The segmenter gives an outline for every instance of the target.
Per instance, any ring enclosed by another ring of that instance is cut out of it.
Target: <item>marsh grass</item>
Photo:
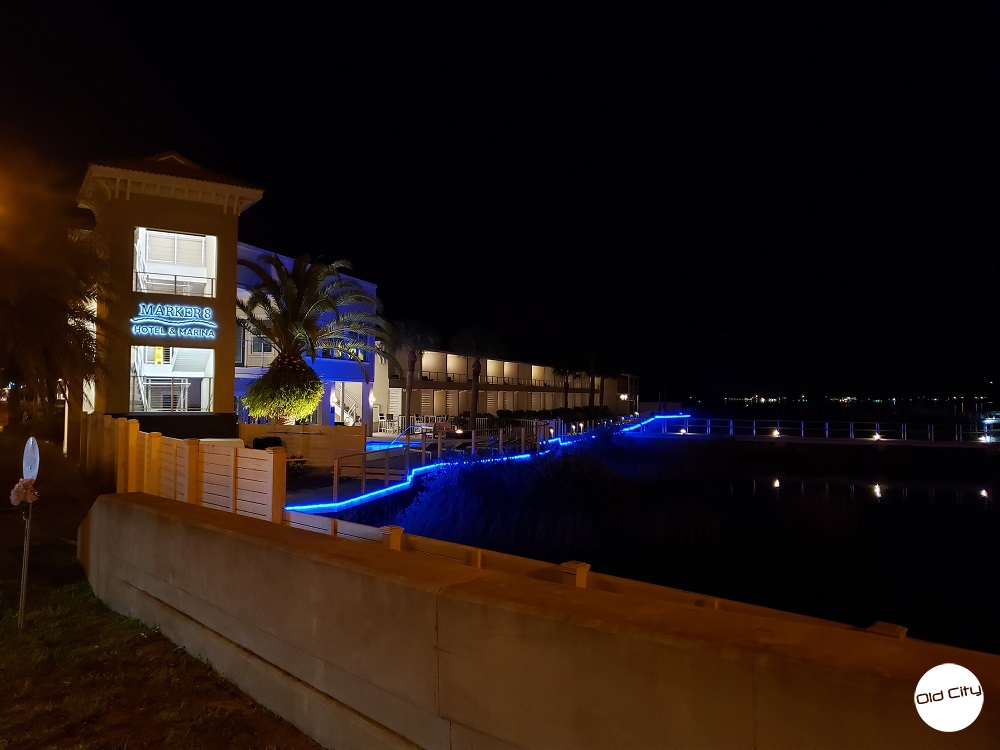
[[[40,496],[33,513],[24,629],[17,628],[24,524],[19,510],[9,504],[9,491],[18,479],[25,436],[0,435],[0,562],[0,669],[4,695],[0,708],[0,750],[43,748],[78,748],[82,750],[138,748],[279,748],[316,750],[319,745],[214,672],[210,665],[190,655],[154,629],[111,611],[95,596],[76,557],[76,531],[102,487],[78,472],[52,443],[40,442],[41,461],[37,485]]]

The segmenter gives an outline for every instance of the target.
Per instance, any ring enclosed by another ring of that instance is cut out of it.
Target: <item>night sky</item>
[[[388,319],[420,318],[447,342],[463,326],[491,329],[510,359],[587,367],[590,363],[639,376],[643,399],[758,393],[922,395],[990,394],[998,363],[995,277],[1000,236],[998,183],[1000,10],[913,3],[775,4],[766,8],[719,4],[652,17],[630,14],[543,16],[530,9],[496,8],[497,15],[378,17],[259,15],[247,7],[158,18],[122,15],[111,21],[89,6],[75,11],[7,10],[0,40],[0,190],[32,182],[44,164],[46,185],[76,195],[88,162],[177,151],[204,167],[256,183],[265,196],[241,218],[241,240],[281,253],[351,261],[356,276],[376,283]]]

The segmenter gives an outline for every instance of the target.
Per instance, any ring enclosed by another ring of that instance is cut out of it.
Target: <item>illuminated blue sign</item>
[[[156,336],[199,339],[215,339],[218,326],[213,320],[213,308],[185,305],[140,303],[137,316],[130,318],[132,334],[142,336]]]

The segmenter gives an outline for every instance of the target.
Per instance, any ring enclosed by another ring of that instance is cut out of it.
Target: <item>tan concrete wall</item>
[[[441,552],[442,543],[424,544],[386,535],[386,542],[333,537],[134,493],[99,497],[80,530],[80,556],[96,594],[117,611],[159,626],[168,637],[210,662],[237,685],[329,747],[520,748],[724,748],[995,747],[1000,739],[1000,657],[867,632],[841,625],[591,574],[589,588],[580,588],[581,577],[540,562],[483,553],[471,565],[417,548]],[[939,733],[922,723],[913,706],[914,687],[926,669],[946,661],[961,664],[980,677],[986,698],[982,714],[970,728],[954,734]]]

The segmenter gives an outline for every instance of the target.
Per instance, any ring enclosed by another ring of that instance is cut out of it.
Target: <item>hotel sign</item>
[[[159,336],[175,338],[208,339],[215,339],[218,326],[213,320],[213,308],[185,305],[140,303],[137,316],[130,318],[132,334],[142,336]]]

